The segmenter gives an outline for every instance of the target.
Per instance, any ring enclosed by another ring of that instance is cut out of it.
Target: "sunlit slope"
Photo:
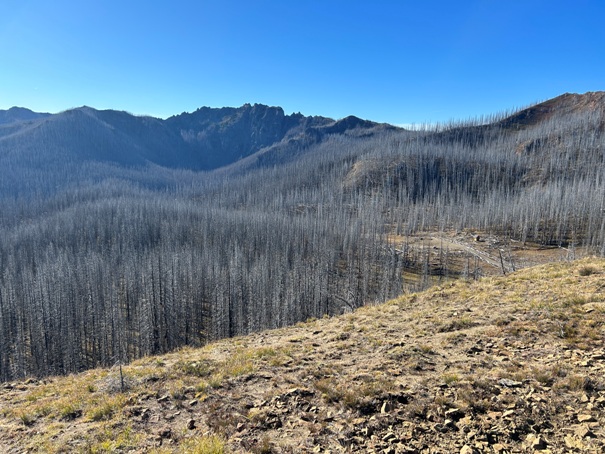
[[[316,320],[290,327],[217,342],[200,349],[185,349],[168,355],[144,358],[124,367],[121,381],[119,368],[93,370],[80,375],[7,383],[0,392],[0,451],[5,452],[334,452],[419,452],[438,445],[444,452],[601,452],[605,447],[605,301],[605,260],[593,258],[526,269],[503,277],[450,283],[375,306],[369,306],[341,316]]]

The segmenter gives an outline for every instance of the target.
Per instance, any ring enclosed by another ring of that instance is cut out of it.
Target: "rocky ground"
[[[298,453],[444,453],[605,452],[605,260],[586,259],[578,261],[546,265],[472,282],[451,282],[380,305],[367,307],[343,316],[309,321],[295,326],[214,343],[201,349],[186,349],[167,355],[142,359],[123,368],[123,384],[118,369],[89,371],[79,375],[0,384],[0,452],[99,452]]]

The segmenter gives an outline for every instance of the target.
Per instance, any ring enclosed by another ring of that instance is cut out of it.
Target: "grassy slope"
[[[382,452],[386,453],[457,452],[603,452],[605,445],[605,259],[585,259],[577,262],[552,264],[523,270],[505,277],[491,277],[475,282],[456,282],[334,318],[317,320],[287,328],[214,343],[198,350],[188,349],[159,357],[146,358],[124,367],[126,391],[121,392],[118,369],[89,371],[78,375],[0,385],[0,452]]]

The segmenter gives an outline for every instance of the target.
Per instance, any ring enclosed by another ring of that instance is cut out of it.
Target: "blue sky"
[[[39,111],[55,112],[83,105],[165,117],[205,106],[238,106],[248,102],[283,106],[284,111],[341,118],[348,115],[397,124],[435,122],[469,118],[522,106],[565,93],[605,90],[605,1],[510,0],[428,1],[255,0],[177,1],[101,0],[2,0],[0,7],[0,110],[16,105]]]

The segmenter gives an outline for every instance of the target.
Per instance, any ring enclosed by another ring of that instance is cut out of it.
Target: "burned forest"
[[[596,255],[605,254],[605,92],[569,94],[526,108],[467,121],[407,130],[350,117],[340,120],[284,114],[281,109],[258,105],[226,109],[204,109],[163,120],[117,112],[82,108],[51,115],[1,115],[0,131],[0,380],[70,373],[207,342],[348,311],[367,304],[384,301],[411,289],[405,275],[427,273],[426,251],[403,248],[392,241],[420,232],[469,231],[556,248],[582,248]],[[448,268],[446,251],[437,251],[445,257],[441,273],[464,278],[462,271]]]

